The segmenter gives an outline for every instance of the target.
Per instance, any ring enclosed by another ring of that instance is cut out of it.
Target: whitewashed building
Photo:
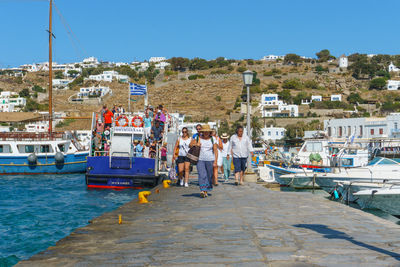
[[[339,68],[347,68],[348,66],[348,59],[344,54],[340,56],[339,59]]]
[[[85,88],[80,88],[80,91],[78,92],[77,97],[81,99],[92,97],[103,97],[112,91],[111,90],[109,87],[83,87]]]
[[[69,83],[73,81],[72,80],[66,79],[53,79],[52,81],[53,85],[53,89],[54,87],[57,88],[61,88],[59,89],[67,88]]]
[[[390,90],[398,90],[398,89],[400,85],[400,81],[394,80],[388,80],[387,83],[387,89]]]
[[[164,68],[171,65],[171,64],[167,62],[163,61],[161,62],[160,62],[156,64],[155,63],[155,68],[158,69],[163,69],[161,70],[166,69]]]
[[[284,138],[285,136],[286,129],[281,127],[275,127],[271,125],[270,127],[265,127],[261,129],[262,133],[262,134],[261,138],[266,141],[274,141],[279,140]]]
[[[126,75],[122,75],[120,74],[116,71],[105,71],[101,74],[95,75],[89,75],[89,77],[85,79],[87,80],[91,80],[108,82],[112,82],[113,78],[114,79],[118,81],[126,83],[129,81],[129,77]]]
[[[334,94],[336,95],[331,95],[330,98],[331,101],[340,101],[341,103],[342,99],[342,95],[340,94]]]
[[[279,59],[283,60],[284,58],[284,56],[272,55],[266,55],[268,56],[264,56],[261,60],[268,61],[275,61]]]
[[[378,118],[358,118],[338,119],[334,119],[324,120],[324,130],[328,136],[338,138],[346,137],[365,138],[396,138],[400,137],[400,113],[392,113],[386,117]]]
[[[311,102],[316,101],[317,101],[321,102],[322,100],[322,96],[320,95],[312,95],[311,98]]]
[[[166,57],[151,57],[149,60],[150,63],[156,63],[164,61],[166,61]]]
[[[262,115],[262,117],[297,117],[299,116],[299,112],[298,105],[293,105],[284,103],[282,100],[279,100],[278,94],[262,94],[261,98],[260,107]]]
[[[396,67],[393,63],[394,62],[391,62],[388,67],[388,71],[391,72],[399,72],[400,70],[400,69]]]
[[[26,105],[26,99],[22,97],[19,97],[18,93],[7,91],[5,91],[0,93],[0,112],[13,112],[18,111],[23,107]]]

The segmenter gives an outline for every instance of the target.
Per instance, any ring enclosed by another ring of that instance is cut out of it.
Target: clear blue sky
[[[180,56],[192,58],[199,57],[210,59],[222,56],[229,58],[259,58],[268,54],[284,54],[293,52],[301,55],[314,57],[315,53],[326,48],[334,55],[348,54],[356,52],[373,53],[400,54],[399,14],[400,1],[396,0],[379,1],[375,0],[340,0],[334,1],[312,0],[257,0],[252,1],[220,0],[205,0],[197,1],[183,0],[175,1],[155,0],[151,1],[123,0],[55,0],[56,4],[79,41],[79,50],[71,42],[58,14],[54,11],[54,32],[56,36],[54,47],[54,60],[61,63],[79,61],[84,57],[95,56],[101,60],[130,62],[134,60],[143,60],[153,56],[163,56],[167,57]],[[47,61],[47,47],[48,1],[32,0],[0,0],[0,67],[15,66],[25,63]]]

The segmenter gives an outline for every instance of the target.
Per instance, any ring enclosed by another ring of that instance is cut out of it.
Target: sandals
[[[208,195],[206,191],[202,191],[200,194],[201,199],[202,198],[204,198],[208,197]]]

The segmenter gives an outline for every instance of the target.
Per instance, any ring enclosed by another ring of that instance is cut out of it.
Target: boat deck
[[[173,187],[165,189],[158,187],[160,193],[153,192],[149,199],[153,202],[146,204],[138,204],[136,200],[126,204],[115,211],[100,216],[87,226],[79,229],[46,251],[34,256],[29,260],[20,262],[20,266],[190,266],[343,266],[400,266],[400,227],[394,223],[356,209],[326,199],[320,194],[273,191],[259,184],[247,184],[243,186],[235,186],[231,183],[218,185],[207,199],[200,199],[196,179],[192,179],[189,188]],[[122,214],[122,224],[118,224],[118,214]]]

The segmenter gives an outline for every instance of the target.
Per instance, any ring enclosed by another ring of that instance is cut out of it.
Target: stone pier
[[[400,227],[394,223],[356,209],[326,199],[320,195],[310,193],[273,191],[259,184],[247,184],[235,187],[233,183],[219,184],[207,199],[201,199],[194,178],[189,188],[171,187],[166,189],[160,188],[159,193],[153,192],[149,199],[152,203],[138,204],[136,199],[112,212],[107,213],[93,220],[88,226],[78,229],[52,247],[28,260],[20,262],[19,266],[194,266],[400,266]],[[122,214],[122,224],[118,224],[118,214]]]

